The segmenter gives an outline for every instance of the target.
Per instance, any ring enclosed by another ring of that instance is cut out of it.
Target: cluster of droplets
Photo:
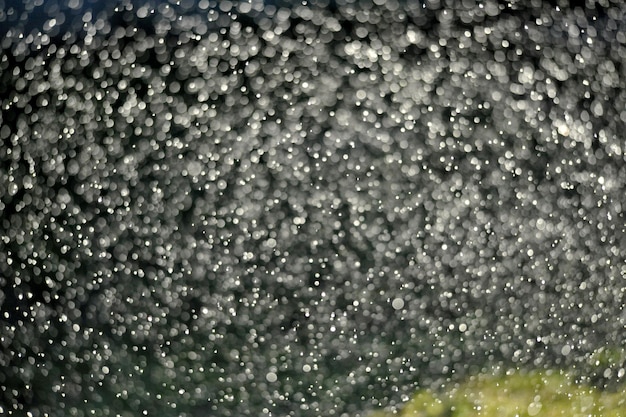
[[[544,5],[524,7],[498,2],[332,1],[281,7],[277,2],[181,1],[123,1],[109,5],[83,0],[62,0],[0,6],[0,26],[5,27],[0,60],[0,240],[0,410],[10,415],[355,415],[377,406],[399,407],[417,387],[440,386],[469,374],[500,367],[575,367],[592,382],[602,384],[624,378],[625,268],[625,81],[620,72],[626,55],[625,8],[609,5],[568,9]]]

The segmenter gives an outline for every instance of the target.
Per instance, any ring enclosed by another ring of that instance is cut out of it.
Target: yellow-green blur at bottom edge
[[[437,392],[426,390],[418,391],[414,396],[401,410],[397,416],[404,417],[554,417],[626,417],[626,387],[613,391],[603,391],[584,385],[575,383],[572,375],[559,371],[543,371],[541,372],[511,372],[501,376],[475,376],[447,391]],[[367,417],[391,417],[393,413],[382,411],[375,411]]]

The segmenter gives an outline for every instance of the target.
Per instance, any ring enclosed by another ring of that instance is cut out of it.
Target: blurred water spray
[[[600,386],[624,377],[625,199],[626,31],[623,5],[603,2],[560,8],[547,2],[323,1],[289,5],[278,2],[64,0],[1,2],[0,126],[0,409],[9,415],[204,415],[354,415],[377,406],[399,406],[416,388],[432,386],[496,367],[572,367]]]

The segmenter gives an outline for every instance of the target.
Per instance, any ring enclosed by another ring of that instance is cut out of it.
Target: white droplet
[[[266,380],[271,383],[277,381],[277,377],[276,373],[272,372],[268,372],[266,375]]]
[[[530,403],[527,409],[528,415],[532,417],[537,415],[540,413],[542,406],[543,405],[539,402],[534,402]]]
[[[202,171],[202,166],[199,162],[195,161],[191,161],[193,162],[190,162],[187,168],[189,175],[194,176],[199,176]]]
[[[395,298],[392,302],[392,306],[395,310],[399,310],[403,308],[404,306],[404,300],[401,298]]]

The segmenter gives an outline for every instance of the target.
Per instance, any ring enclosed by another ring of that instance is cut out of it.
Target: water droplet
[[[404,309],[404,300],[401,298],[394,298],[392,302],[392,307],[396,310],[401,310],[403,307]]]

